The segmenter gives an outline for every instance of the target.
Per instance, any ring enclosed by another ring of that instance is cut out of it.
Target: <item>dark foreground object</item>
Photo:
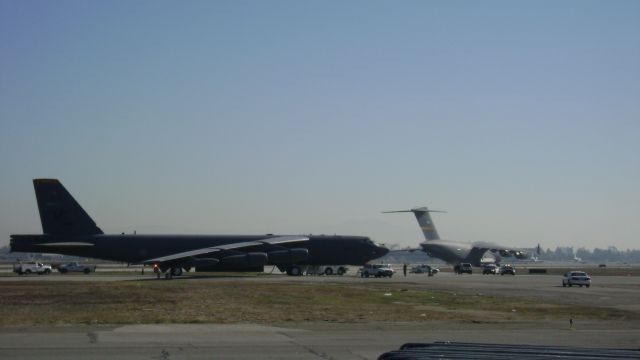
[[[401,346],[400,350],[384,353],[378,359],[383,360],[416,359],[547,359],[551,358],[556,359],[640,359],[640,349],[591,348],[575,347],[528,345],[510,345],[475,343],[445,342],[435,342],[433,343],[408,343]]]

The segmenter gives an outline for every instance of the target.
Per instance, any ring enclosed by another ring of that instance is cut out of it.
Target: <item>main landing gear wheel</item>
[[[175,276],[181,276],[183,272],[182,269],[183,268],[170,268],[165,274],[165,279],[169,280],[173,278]],[[158,276],[159,278],[159,274],[158,272]]]
[[[180,276],[184,273],[183,272],[182,268],[172,268],[171,271],[172,276]]]
[[[301,268],[298,266],[293,266],[287,269],[287,274],[290,276],[301,276],[302,274]]]

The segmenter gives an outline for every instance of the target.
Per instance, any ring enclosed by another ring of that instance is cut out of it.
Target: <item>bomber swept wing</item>
[[[211,258],[199,258],[199,256],[227,251],[244,249],[257,246],[270,245],[277,245],[286,243],[307,241],[310,239],[305,236],[280,236],[276,237],[266,238],[262,240],[232,243],[216,246],[202,248],[155,258],[141,261],[140,264],[160,264],[168,262],[180,262],[181,260],[187,263],[192,260],[206,259],[211,260]]]

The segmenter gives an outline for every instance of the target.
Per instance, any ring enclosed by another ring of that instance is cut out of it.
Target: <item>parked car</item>
[[[430,276],[432,276],[438,273],[439,269],[430,266],[428,265],[422,264],[412,267],[412,268],[410,272],[413,273],[426,273]]]
[[[454,267],[454,271],[458,274],[469,273],[467,274],[471,274],[474,272],[470,263],[460,263]]]
[[[13,271],[18,274],[21,275],[25,274],[26,275],[33,273],[36,273],[40,275],[45,274],[50,274],[52,270],[51,265],[47,265],[37,262],[18,262],[20,263],[14,264]]]
[[[81,272],[85,274],[88,274],[92,272],[95,272],[96,266],[97,265],[89,265],[81,264],[77,262],[72,262],[58,266],[58,270],[60,273],[77,272]]]
[[[497,274],[498,270],[498,269],[497,265],[493,264],[486,264],[484,265],[483,266],[483,275],[489,274],[493,274],[493,275]]]
[[[368,264],[359,270],[361,277],[368,277],[372,276],[377,277],[393,277],[394,271],[389,265],[381,264]]]
[[[571,287],[575,285],[590,287],[591,283],[591,278],[586,272],[580,271],[569,271],[563,275],[562,282],[562,286],[564,287],[568,286]]]
[[[500,269],[499,271],[500,275],[504,275],[507,274],[511,275],[515,275],[516,273],[515,269],[510,265],[503,265]]]

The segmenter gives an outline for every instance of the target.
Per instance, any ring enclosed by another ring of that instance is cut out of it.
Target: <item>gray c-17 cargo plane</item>
[[[527,258],[527,253],[499,245],[485,242],[481,242],[467,243],[441,239],[430,216],[430,212],[443,212],[445,211],[430,210],[426,207],[420,207],[409,210],[389,211],[383,213],[413,212],[416,218],[425,238],[424,242],[420,243],[420,249],[409,249],[412,250],[422,250],[432,257],[438,258],[450,264],[456,265],[460,263],[470,263],[474,266],[480,266],[482,257],[487,251],[491,251],[499,262],[500,257],[507,257],[514,256],[519,259]]]
[[[224,269],[229,271],[251,269],[273,264],[290,275],[301,275],[301,265],[341,264],[346,265],[362,265],[371,260],[385,255],[389,250],[364,236],[286,235],[147,235],[106,235],[57,179],[33,179],[34,186],[44,234],[34,235],[11,235],[10,245],[12,252],[38,252],[87,257],[136,264],[152,265],[164,272],[167,279],[182,274],[183,269],[209,270]]]

